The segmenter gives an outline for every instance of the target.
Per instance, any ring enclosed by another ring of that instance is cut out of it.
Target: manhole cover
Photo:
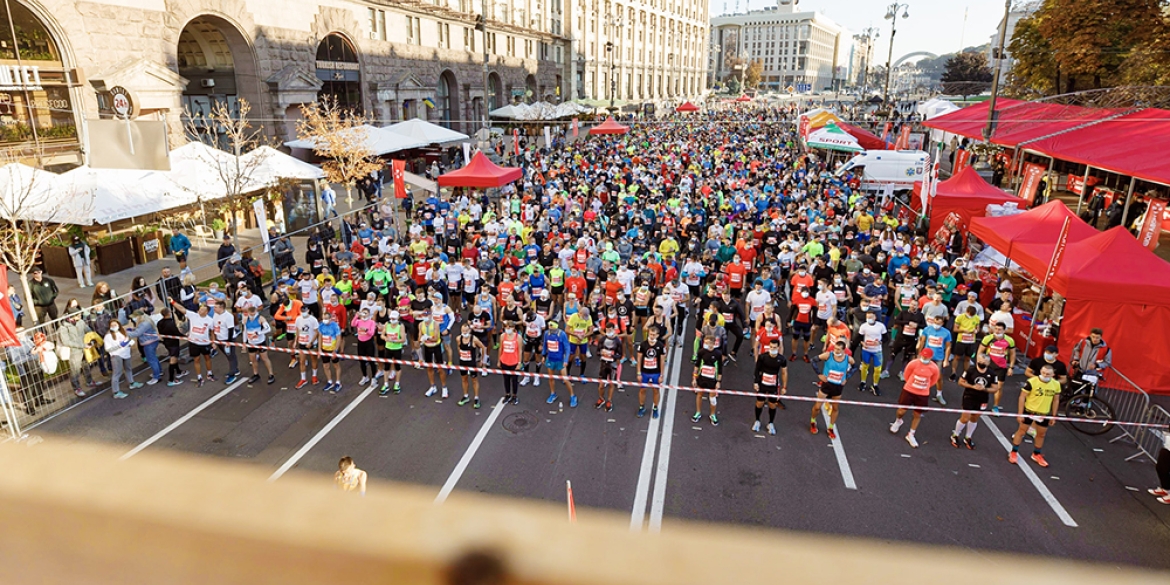
[[[520,434],[531,430],[537,426],[539,420],[536,416],[529,412],[524,412],[516,413],[506,416],[503,420],[502,425],[505,429],[514,434]]]

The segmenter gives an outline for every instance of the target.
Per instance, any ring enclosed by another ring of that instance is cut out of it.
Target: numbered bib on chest
[[[833,370],[835,371],[830,371],[826,377],[830,383],[839,384],[843,382],[845,374],[844,372]]]
[[[714,379],[716,376],[716,367],[713,365],[703,365],[700,369],[700,375],[705,378]]]
[[[472,350],[465,350],[461,349],[459,353],[460,360],[466,362],[470,362],[472,359]]]
[[[777,376],[774,374],[763,373],[761,379],[761,384],[766,386],[773,387],[777,385]]]
[[[658,359],[659,358],[655,357],[648,356],[643,359],[643,368],[650,369],[657,369],[658,365]]]
[[[929,377],[916,374],[913,376],[912,385],[913,387],[920,390],[927,390],[929,387]]]
[[[555,353],[559,352],[559,341],[554,339],[550,339],[547,343],[547,351],[551,353]]]
[[[971,333],[963,332],[959,336],[960,343],[969,344],[974,343],[975,339],[975,334]]]

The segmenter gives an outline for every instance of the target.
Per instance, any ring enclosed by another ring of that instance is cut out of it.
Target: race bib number
[[[716,378],[716,369],[714,365],[703,365],[700,369],[700,375],[705,378],[709,378],[712,379]]]
[[[303,345],[308,344],[310,339],[308,334],[300,333],[297,338],[298,343]]]
[[[766,386],[773,387],[777,385],[777,376],[774,374],[762,374],[761,380],[761,384]]]
[[[839,302],[844,301],[846,296],[845,291],[839,291],[834,291],[836,297]]]
[[[258,332],[248,332],[247,337],[248,341],[252,343],[259,343],[261,337]]]
[[[547,351],[551,353],[555,353],[559,352],[559,341],[550,339],[547,343]]]
[[[504,353],[509,354],[516,352],[516,340],[506,340],[502,342],[502,348]]]
[[[310,289],[302,289],[302,300],[307,303],[310,299],[311,297],[311,293]]]
[[[997,346],[991,346],[988,351],[989,355],[993,357],[1001,358],[1005,357],[1006,353],[1005,349],[1001,347]]]
[[[880,348],[880,339],[870,339],[866,338],[864,342],[865,348],[870,351],[874,351]]]
[[[927,390],[929,387],[929,378],[925,376],[915,374],[911,383],[913,388],[921,390]]]
[[[459,356],[461,361],[468,362],[472,361],[472,352],[469,350],[464,350],[460,349]]]
[[[334,347],[336,342],[336,338],[332,336],[322,336],[321,341],[321,345],[322,349],[327,350],[332,350]]]
[[[975,333],[960,333],[959,337],[960,343],[969,344],[974,343],[975,339]]]
[[[830,371],[826,377],[829,382],[835,384],[841,384],[844,379],[845,373],[840,371]]]
[[[903,330],[903,334],[910,336],[915,336],[917,328],[917,323],[909,323],[904,326]]]
[[[645,357],[643,361],[643,367],[647,369],[656,369],[658,366],[658,361],[657,357]]]
[[[802,304],[798,306],[798,309],[801,314],[806,314],[810,312],[811,308],[811,306],[806,304]]]
[[[613,361],[613,350],[609,349],[601,349],[601,359],[604,361]]]
[[[323,261],[319,259],[313,261],[313,267],[316,268],[321,268],[323,264]]]
[[[933,336],[927,336],[927,341],[929,346],[936,347],[943,347],[943,339],[941,336],[937,336],[931,335]]]

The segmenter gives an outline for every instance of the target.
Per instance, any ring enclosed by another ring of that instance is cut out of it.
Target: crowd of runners
[[[531,146],[514,159],[526,170],[521,181],[490,193],[469,189],[430,195],[404,212],[392,197],[315,231],[302,255],[282,264],[276,284],[264,289],[244,271],[229,279],[225,290],[187,291],[168,300],[158,332],[169,354],[168,384],[182,384],[177,336],[185,336],[199,386],[212,379],[218,353],[226,362],[225,381],[275,382],[275,367],[298,370],[297,388],[312,385],[341,394],[343,369],[360,368],[362,388],[373,384],[384,398],[403,391],[401,361],[426,370],[428,395],[480,409],[482,394],[496,395],[500,379],[505,401],[518,405],[523,387],[532,385],[532,400],[628,410],[632,415],[658,418],[664,372],[671,357],[694,363],[688,385],[695,389],[693,422],[720,423],[719,399],[725,368],[737,363],[753,369],[752,387],[730,389],[756,394],[753,431],[777,434],[775,418],[785,393],[812,394],[813,388],[789,389],[788,366],[809,361],[820,376],[807,430],[815,435],[822,406],[828,413],[826,433],[835,438],[841,398],[849,387],[870,395],[897,392],[899,406],[888,432],[901,433],[910,413],[905,440],[916,449],[920,409],[930,404],[962,406],[949,442],[972,450],[981,412],[1009,409],[1019,414],[1015,448],[1033,431],[1032,461],[1047,467],[1043,447],[1048,421],[1031,417],[1055,414],[1067,378],[1109,367],[1111,352],[1097,331],[1081,343],[1067,366],[1050,346],[1041,357],[1026,361],[1011,335],[1013,300],[1011,288],[979,276],[962,250],[931,247],[892,203],[859,192],[854,176],[834,177],[821,155],[799,148],[790,111],[741,109],[694,118],[633,123],[629,135],[558,141],[551,150]],[[640,382],[636,405],[613,402],[621,382]],[[1003,403],[1004,388],[1017,366],[1027,366],[1012,382],[1020,390],[1018,403]],[[589,377],[591,382],[535,377],[541,373]],[[136,320],[114,336],[144,336]],[[152,382],[163,379],[162,367],[155,359]],[[998,291],[982,302],[987,285]]]

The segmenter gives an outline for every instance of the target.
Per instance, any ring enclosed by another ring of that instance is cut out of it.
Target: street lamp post
[[[1005,11],[998,33],[997,44],[994,55],[994,69],[988,111],[988,121],[982,133],[985,140],[990,140],[994,133],[998,115],[996,109],[1001,72],[1003,65],[1006,31],[1012,7],[1012,0],[1005,0]]]
[[[880,35],[880,31],[876,28],[871,26],[863,30],[860,34],[855,36],[856,40],[865,40],[865,54],[863,55],[862,78],[862,85],[863,93],[868,93],[869,87],[870,75],[869,71],[872,63],[872,51],[874,42]]]
[[[888,11],[884,18],[891,21],[891,32],[887,62],[887,69],[883,92],[883,101],[888,103],[889,99],[889,87],[892,70],[891,66],[892,62],[892,53],[896,32],[896,23],[899,11],[901,11],[903,20],[908,18],[908,2],[894,2],[888,6]]]
[[[714,42],[711,42],[709,48],[711,54],[714,61],[711,65],[710,69],[711,73],[711,79],[709,83],[709,87],[713,88],[718,77],[718,71],[722,70],[719,54],[721,53],[721,49],[720,45]]]
[[[482,0],[482,12],[478,19],[476,28],[482,31],[483,37],[482,47],[483,51],[482,67],[483,97],[482,123],[485,130],[489,127],[488,121],[490,105],[489,100],[489,61],[488,38],[487,24],[488,8],[488,0]],[[491,136],[485,132],[485,135]]]
[[[615,17],[611,14],[607,14],[605,24],[609,33],[606,45],[606,49],[610,59],[610,106],[611,114],[614,109],[617,86],[617,80],[615,74],[617,46],[614,41],[620,33],[623,23],[621,16]]]

